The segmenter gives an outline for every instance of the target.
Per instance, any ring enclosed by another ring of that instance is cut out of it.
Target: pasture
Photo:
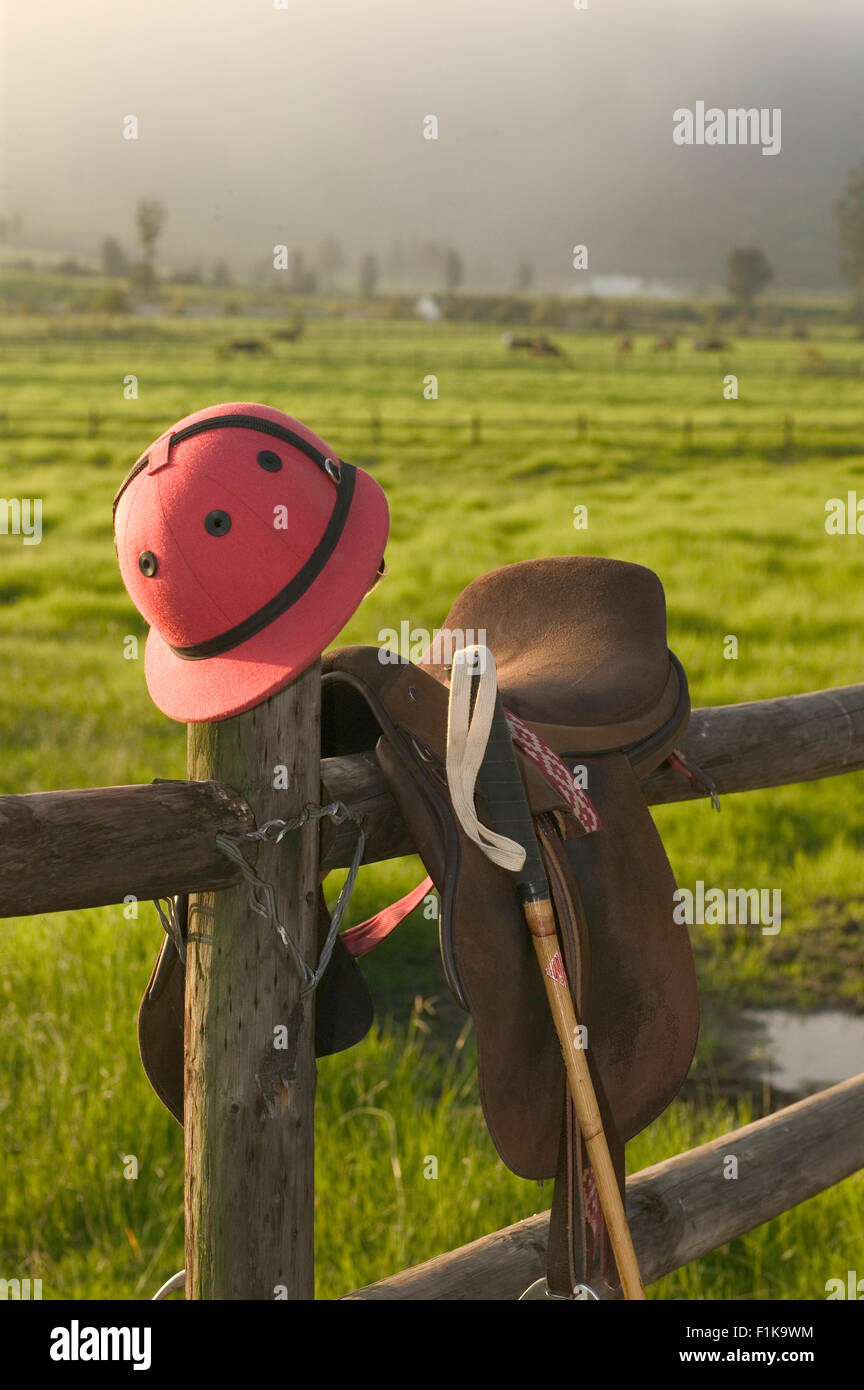
[[[825,533],[825,503],[861,488],[864,346],[850,337],[733,339],[722,353],[652,352],[648,336],[621,353],[619,336],[547,331],[564,356],[538,359],[506,351],[495,326],[313,319],[297,343],[274,337],[277,320],[8,315],[0,328],[0,494],[44,501],[41,544],[0,533],[0,782],[4,794],[185,776],[185,729],[161,716],[147,697],[141,660],[125,659],[124,638],[146,633],[122,586],[111,541],[111,497],[140,451],[176,418],[219,400],[268,402],[308,422],[344,457],[375,472],[392,506],[389,573],[339,639],[376,643],[383,628],[437,626],[462,586],[485,569],[532,556],[588,552],[637,561],[658,571],[667,592],[670,644],[688,671],[693,705],[731,703],[861,681],[862,538]],[[128,921],[120,907],[0,923],[0,1277],[41,1277],[46,1298],[143,1298],[182,1265],[182,1134],[149,1090],[137,1059],[134,1017],[161,931],[154,908]],[[318,1296],[325,1300],[543,1208],[552,1193],[511,1176],[497,1160],[478,1108],[469,1032],[445,995],[434,924],[415,917],[367,963],[380,1014],[376,1032],[353,1052],[321,1062],[317,1124]],[[705,802],[658,809],[657,816],[680,884],[781,888],[784,918],[776,937],[745,927],[692,927],[707,1019],[692,1078],[682,1099],[627,1151],[634,1170],[750,1119],[749,1100],[733,1098],[717,1084],[729,1008],[741,1005],[861,1009],[864,782],[857,776],[727,798],[719,816]],[[826,1281],[856,1267],[864,1238],[861,1175],[649,1289],[649,1298],[823,1298]],[[365,869],[351,907],[356,921],[417,882],[417,860]],[[438,1157],[438,1180],[424,1179],[424,1157]],[[723,398],[727,376],[737,376],[738,399]],[[123,1177],[127,1156],[138,1157],[138,1178]],[[261,351],[230,349],[236,339],[259,341]],[[587,508],[587,528],[574,528],[574,508]]]

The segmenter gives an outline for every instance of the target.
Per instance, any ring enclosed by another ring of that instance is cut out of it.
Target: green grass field
[[[644,563],[660,573],[668,597],[670,644],[687,667],[694,706],[741,701],[861,681],[864,646],[858,603],[864,572],[860,538],[825,534],[825,502],[860,485],[864,346],[848,337],[738,340],[722,354],[653,354],[645,337],[625,357],[610,336],[549,332],[568,354],[565,360],[522,359],[503,350],[499,329],[375,321],[311,321],[297,345],[273,339],[274,320],[46,317],[37,314],[0,320],[2,496],[44,499],[42,544],[0,534],[0,780],[4,794],[185,775],[185,729],[165,719],[148,700],[141,661],[124,659],[124,636],[146,632],[122,587],[111,540],[111,496],[138,453],[175,418],[219,400],[259,400],[310,423],[345,457],[373,471],[388,493],[393,520],[388,574],[340,638],[375,643],[383,627],[434,627],[471,577],[500,564],[546,554],[597,553]],[[161,931],[149,904],[131,922],[117,908],[3,922],[0,928],[0,1153],[0,1277],[42,1277],[45,1298],[145,1298],[182,1263],[182,1135],[149,1091],[136,1057],[134,1014]],[[551,1195],[510,1175],[496,1159],[478,1108],[469,1038],[455,1042],[432,923],[412,921],[368,963],[382,1011],[379,1031],[352,1052],[320,1065],[317,1184],[319,1297],[327,1299],[543,1208]],[[860,869],[864,782],[853,776],[726,799],[719,817],[704,802],[661,809],[657,815],[680,884],[781,887],[784,925],[776,938],[746,928],[693,928],[702,991],[712,1008],[741,1004],[861,1008]],[[662,1298],[823,1298],[826,1280],[856,1266],[864,1237],[861,1175],[653,1287]],[[627,1150],[634,1170],[746,1121],[748,1110],[712,1095],[717,1037],[710,1025],[697,1053],[695,1089]],[[355,921],[416,882],[416,860],[366,869],[351,908]],[[232,338],[258,338],[267,349],[253,358],[221,350]],[[123,1179],[124,1155],[139,1158],[138,1180]],[[439,1158],[437,1182],[422,1177],[427,1154]],[[724,400],[724,377],[737,375],[739,399]],[[415,996],[442,1001],[437,1014],[415,1008]],[[575,507],[588,507],[588,529],[573,529]],[[727,636],[738,637],[738,659],[724,659]],[[123,399],[127,377],[137,377],[138,399]],[[437,377],[438,399],[423,399],[427,377]]]

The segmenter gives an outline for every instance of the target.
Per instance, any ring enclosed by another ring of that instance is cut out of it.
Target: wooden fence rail
[[[238,873],[215,849],[215,835],[250,828],[255,818],[249,804],[234,789],[211,782],[162,782],[145,785],[0,796],[0,917],[31,915],[232,886]],[[829,777],[864,768],[864,683],[815,693],[694,710],[682,747],[690,759],[714,778],[720,795]],[[325,759],[320,768],[327,799],[339,799],[362,816],[367,834],[366,863],[413,853],[414,846],[372,755]],[[701,791],[666,766],[644,783],[649,804],[661,804],[695,799]],[[354,832],[349,822],[337,829],[322,823],[320,866],[326,870],[348,866],[354,851]]]
[[[864,1167],[864,1073],[639,1173],[627,1181],[627,1215],[644,1281],[647,1285],[823,1191]],[[513,1300],[544,1273],[548,1213],[542,1213],[345,1296],[347,1301]],[[737,1178],[724,1177],[727,1155],[737,1158]],[[825,1297],[824,1288],[813,1288],[812,1298]],[[846,1270],[828,1270],[843,1277]]]
[[[787,412],[774,418],[755,417],[730,407],[721,417],[700,416],[633,418],[623,415],[578,413],[573,417],[510,418],[505,414],[487,417],[476,411],[462,418],[445,417],[430,407],[413,417],[383,416],[377,408],[364,417],[332,417],[332,435],[360,446],[366,441],[378,446],[386,439],[410,439],[415,443],[444,431],[461,436],[473,446],[496,440],[532,437],[563,443],[610,437],[624,441],[633,436],[642,439],[645,435],[680,436],[681,447],[687,450],[705,442],[712,435],[719,435],[718,447],[733,448],[736,441],[751,441],[756,437],[788,452],[797,444],[817,448],[820,440],[841,442],[852,453],[864,447],[864,420],[802,420]],[[132,407],[128,412],[108,412],[92,409],[86,415],[64,417],[49,415],[36,420],[0,412],[0,439],[30,438],[65,440],[72,438],[107,439],[148,428],[157,434],[165,425],[164,415],[143,415]]]

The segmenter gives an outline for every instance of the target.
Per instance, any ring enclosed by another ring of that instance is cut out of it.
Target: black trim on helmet
[[[212,417],[192,423],[173,433],[169,441],[169,451],[175,444],[210,430],[227,427],[249,428],[279,438],[297,448],[314,462],[329,477],[333,477],[327,465],[331,460],[313,445],[298,434],[276,423],[258,416],[241,414]],[[120,498],[130,483],[149,464],[149,454],[141,457],[132,467],[114,497],[113,509],[115,513]]]

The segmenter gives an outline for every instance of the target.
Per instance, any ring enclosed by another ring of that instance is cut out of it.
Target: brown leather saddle
[[[698,1034],[698,991],[687,929],[673,922],[675,881],[639,781],[664,761],[680,738],[690,712],[685,672],[667,647],[664,593],[656,574],[638,565],[599,557],[555,557],[507,566],[474,580],[456,600],[430,653],[419,663],[384,661],[378,648],[345,648],[325,655],[322,685],[322,754],[326,757],[373,750],[441,899],[440,938],[445,974],[456,998],[471,1014],[476,1032],[481,1103],[493,1142],[506,1165],[525,1179],[555,1179],[547,1274],[549,1291],[566,1298],[587,1281],[618,1282],[588,1162],[568,1096],[563,1063],[530,938],[510,875],[493,864],[463,831],[452,811],[444,769],[447,736],[448,648],[480,642],[495,655],[501,701],[561,757],[599,813],[600,827],[587,834],[558,788],[524,755],[519,759],[553,896],[559,935],[578,1018],[587,1030],[587,1056],[622,1192],[625,1143],[667,1107],[687,1074]],[[182,968],[165,940],[165,981],[152,999],[159,961],[138,1019],[142,1058],[155,1089],[178,1117],[182,1103]],[[336,952],[316,998],[318,1055],[358,1041],[371,1020],[371,1009],[353,960]],[[175,1020],[169,1041],[164,1025],[173,1008]]]

